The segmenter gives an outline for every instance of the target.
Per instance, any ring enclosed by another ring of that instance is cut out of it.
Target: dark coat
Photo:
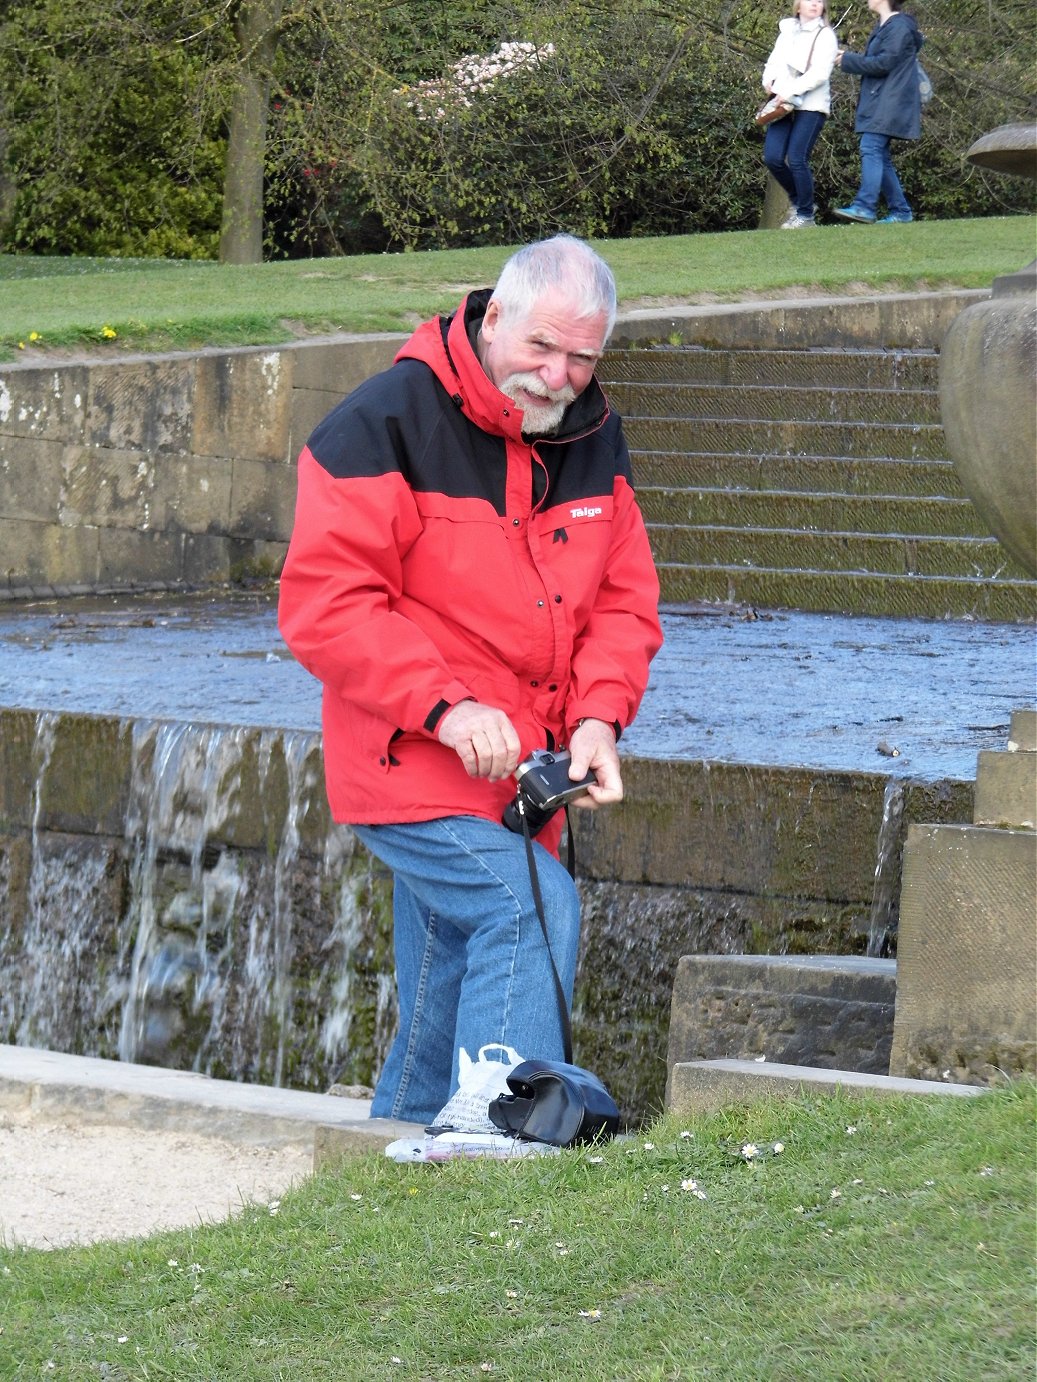
[[[912,15],[895,12],[885,23],[876,25],[869,38],[863,55],[844,51],[840,64],[842,72],[862,76],[855,122],[855,132],[882,134],[906,140],[917,140],[921,133],[921,109],[917,57],[924,40]]]

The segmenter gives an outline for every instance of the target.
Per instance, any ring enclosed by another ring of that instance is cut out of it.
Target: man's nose
[[[562,389],[567,382],[567,362],[565,356],[559,355],[543,362],[538,372],[542,380],[547,387],[554,391]]]

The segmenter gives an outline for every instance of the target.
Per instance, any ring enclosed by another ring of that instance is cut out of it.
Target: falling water
[[[124,833],[131,845],[130,906],[123,934],[132,951],[117,967],[126,980],[118,1048],[121,1060],[155,1060],[175,1046],[188,1028],[196,1041],[195,1063],[200,1062],[208,1034],[220,1024],[222,987],[219,974],[228,956],[228,933],[240,882],[233,868],[216,869],[222,853],[205,847],[226,819],[239,783],[235,767],[240,761],[244,730],[139,721],[132,726],[131,781]]]
[[[92,865],[69,870],[61,857],[45,847],[40,826],[44,794],[43,784],[54,749],[58,716],[50,712],[37,714],[32,754],[33,783],[31,803],[31,858],[28,885],[26,944],[33,961],[23,969],[18,1001],[22,1017],[16,1031],[18,1044],[44,1045],[69,1008],[76,1005],[80,960],[90,943],[92,921],[88,900],[98,883],[96,860]]]
[[[96,790],[115,800],[104,824],[87,833],[75,822],[68,775],[94,789],[95,763],[84,757],[76,723],[58,714],[40,714],[25,753],[34,778],[24,852],[0,852],[0,899],[9,899],[0,927],[0,1028],[21,1044],[193,1070],[235,1079],[322,1089],[341,1072],[350,1083],[370,1083],[388,1044],[395,1015],[386,885],[347,828],[330,825],[323,813],[319,741],[311,732],[155,722],[78,721],[101,726]]]
[[[882,817],[877,843],[873,893],[869,923],[867,956],[882,957],[888,954],[894,929],[893,920],[899,898],[900,870],[900,849],[905,801],[905,780],[891,777],[884,788]]]

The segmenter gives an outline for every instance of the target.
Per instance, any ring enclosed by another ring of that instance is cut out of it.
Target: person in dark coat
[[[918,140],[921,133],[921,105],[918,58],[924,39],[913,16],[901,12],[902,0],[867,0],[868,7],[879,19],[870,36],[863,55],[841,50],[835,61],[842,71],[862,77],[854,127],[860,138],[861,186],[850,205],[834,210],[834,215],[848,221],[869,224],[877,222],[880,197],[885,201],[887,212],[881,223],[911,222],[914,217],[892,162],[890,147],[892,139]]]

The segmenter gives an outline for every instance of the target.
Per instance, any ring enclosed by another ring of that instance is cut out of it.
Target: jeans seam
[[[398,1117],[403,1107],[409,1083],[413,1072],[416,1055],[417,1030],[426,995],[428,975],[431,967],[431,959],[436,928],[436,915],[430,911],[426,931],[426,943],[423,953],[418,982],[415,989],[415,1000],[397,1092],[393,1102],[393,1115]]]
[[[507,995],[502,1014],[502,1031],[506,1031],[510,1014],[514,989],[518,947],[521,942],[521,920],[523,909],[521,901],[506,879],[488,866],[484,858],[474,850],[450,828],[448,819],[443,820],[443,829],[466,855],[473,859],[486,874],[493,878],[511,899],[514,905],[514,911],[511,919],[513,931],[506,991]]]

